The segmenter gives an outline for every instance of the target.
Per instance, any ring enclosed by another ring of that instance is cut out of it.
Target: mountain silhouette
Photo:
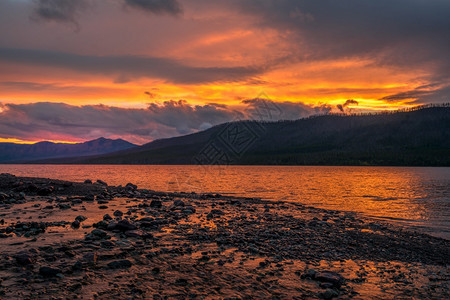
[[[409,111],[356,115],[331,114],[290,121],[266,122],[244,121],[221,124],[204,131],[184,136],[158,140],[141,146],[113,153],[88,157],[50,160],[44,161],[49,163],[118,164],[199,164],[308,165],[372,165],[425,166],[450,166],[450,106],[428,107]]]

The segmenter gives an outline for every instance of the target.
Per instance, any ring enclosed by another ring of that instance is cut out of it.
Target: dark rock
[[[53,193],[55,189],[54,188],[53,186],[50,186],[46,187],[42,187],[37,190],[37,194],[41,196],[47,196]]]
[[[72,267],[73,272],[74,271],[77,271],[82,270],[83,266],[81,261],[76,261]]]
[[[110,231],[115,230],[118,224],[117,222],[112,222],[108,224],[106,230]]]
[[[114,228],[122,231],[126,231],[133,230],[137,229],[137,226],[133,224],[132,224],[127,220],[122,220],[118,222],[116,228]]]
[[[332,289],[327,289],[327,290],[319,294],[320,297],[324,299],[331,299],[339,296],[338,292]]]
[[[34,259],[30,254],[23,252],[16,254],[14,258],[15,258],[17,263],[21,265],[29,265],[34,263]]]
[[[69,291],[73,292],[82,288],[82,284],[80,283],[76,283],[68,287]]]
[[[113,261],[107,264],[108,267],[112,269],[123,269],[130,268],[132,265],[131,261],[124,259],[125,260],[121,260]]]
[[[96,252],[90,252],[92,253],[88,253],[84,255],[83,256],[83,261],[90,265],[94,265],[97,264],[98,258],[98,256]]]
[[[61,273],[61,270],[56,268],[53,268],[45,266],[39,269],[39,272],[42,276],[47,277],[54,277],[59,273]]]
[[[71,227],[75,228],[76,229],[80,228],[80,222],[77,220],[76,220],[71,223]]]
[[[101,185],[106,186],[107,186],[109,185],[105,182],[99,179],[96,181],[96,182]]]
[[[174,202],[174,206],[179,207],[184,207],[185,205],[184,201],[177,199],[179,200],[175,200]]]
[[[123,212],[119,211],[121,210],[116,210],[113,214],[114,216],[119,217],[123,216]]]
[[[86,220],[87,218],[87,217],[80,215],[78,216],[74,219],[80,222],[82,222]]]
[[[181,211],[183,212],[181,213],[188,214],[194,214],[196,212],[195,208],[191,207],[187,207]]]
[[[101,238],[105,238],[107,236],[107,232],[104,231],[100,229],[95,229],[90,233],[93,235]]]
[[[107,241],[101,241],[100,244],[101,247],[104,248],[110,249],[115,247],[115,243],[114,243],[111,241],[105,240]]]
[[[108,221],[113,219],[109,214],[105,214],[103,217],[104,222],[105,221]]]
[[[103,220],[101,221],[100,221],[96,223],[93,224],[93,227],[102,229],[106,229],[108,225],[108,222],[107,222]]]
[[[307,278],[314,279],[315,276],[318,272],[316,270],[312,269],[308,269],[305,273],[300,276],[303,278]]]
[[[70,205],[66,204],[60,204],[58,205],[59,209],[66,210],[64,209],[69,209],[72,207]]]
[[[188,283],[187,279],[180,278],[175,281],[175,285],[180,286],[187,286],[188,284]]]
[[[137,190],[137,185],[135,185],[131,183],[127,183],[125,187],[128,189],[133,190]]]
[[[139,230],[128,230],[130,231],[125,231],[125,235],[128,237],[140,237],[144,234]]]
[[[102,209],[106,209],[109,207],[105,205],[101,205],[97,208]]]
[[[334,286],[339,287],[340,287],[344,280],[344,278],[339,274],[329,271],[324,271],[316,274],[315,275],[313,279],[317,281],[324,282],[332,283]]]
[[[88,179],[83,182],[86,184],[92,184],[92,180]]]
[[[322,288],[326,289],[330,289],[334,287],[334,284],[329,282],[323,282],[318,285]]]
[[[152,200],[151,204],[150,202],[150,207],[155,208],[161,208],[162,206],[162,202],[159,200]]]
[[[83,200],[84,199],[86,201],[94,201],[95,199],[95,195],[91,194],[84,196]]]
[[[207,215],[207,219],[211,219],[221,216],[226,214],[221,210],[215,209],[214,209]]]
[[[145,217],[140,219],[139,218],[139,222],[150,222],[154,221],[154,218],[150,217]]]

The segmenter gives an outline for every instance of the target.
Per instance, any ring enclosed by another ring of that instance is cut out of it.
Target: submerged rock
[[[124,259],[125,260],[121,260],[113,261],[107,264],[108,267],[112,269],[123,269],[130,268],[132,265],[131,261]]]
[[[342,284],[344,280],[344,279],[341,275],[334,272],[328,271],[324,271],[315,274],[313,279],[317,281],[324,282],[332,283],[335,287],[340,287]]]
[[[127,220],[122,220],[118,222],[115,228],[116,229],[123,231],[128,231],[137,229],[137,226],[133,224],[132,224]]]
[[[107,186],[109,185],[105,182],[99,179],[96,181],[96,182],[101,185],[106,186]]]
[[[21,265],[29,265],[34,263],[34,257],[29,254],[25,252],[21,252],[17,254],[13,257],[15,258],[17,263]]]
[[[225,214],[222,210],[214,209],[207,215],[207,219],[211,219],[221,216],[225,215]]]
[[[113,214],[114,216],[119,217],[123,216],[123,212],[119,210],[116,210]]]
[[[152,200],[151,204],[150,202],[150,207],[155,208],[161,208],[162,206],[162,202],[159,200]]]
[[[175,200],[174,202],[174,206],[177,207],[184,207],[185,205],[184,201],[177,199],[179,200]]]
[[[82,222],[86,220],[87,218],[87,217],[80,215],[78,216],[74,219],[80,222]]]
[[[71,227],[76,229],[80,228],[80,222],[77,220],[76,220],[71,223]]]
[[[39,268],[39,272],[42,276],[47,277],[56,277],[57,275],[57,274],[61,273],[61,270],[59,269],[46,266]]]

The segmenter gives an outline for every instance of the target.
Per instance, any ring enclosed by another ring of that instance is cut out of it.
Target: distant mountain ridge
[[[78,156],[78,157],[104,154],[132,148],[138,146],[121,139],[107,139],[102,137],[97,139],[81,143],[74,144],[62,143],[55,143],[46,141],[30,144],[0,143],[0,163],[23,163],[36,160],[44,159],[68,157]]]
[[[221,124],[204,131],[180,137],[157,140],[141,146],[113,153],[88,157],[78,157],[40,161],[47,163],[94,164],[197,164],[290,165],[374,165],[397,166],[450,166],[450,107],[429,107],[411,111],[363,115],[337,115],[333,114],[311,117],[294,121],[263,122],[245,121]]]

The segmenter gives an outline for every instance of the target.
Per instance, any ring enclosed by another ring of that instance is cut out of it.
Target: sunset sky
[[[101,137],[120,138],[140,144],[156,139],[192,133],[227,121],[252,118],[259,105],[272,102],[280,112],[275,119],[296,119],[320,112],[361,111],[396,109],[422,104],[450,102],[450,0],[232,0],[223,1],[207,0],[0,0],[0,141],[31,142],[42,140],[77,142]]]

